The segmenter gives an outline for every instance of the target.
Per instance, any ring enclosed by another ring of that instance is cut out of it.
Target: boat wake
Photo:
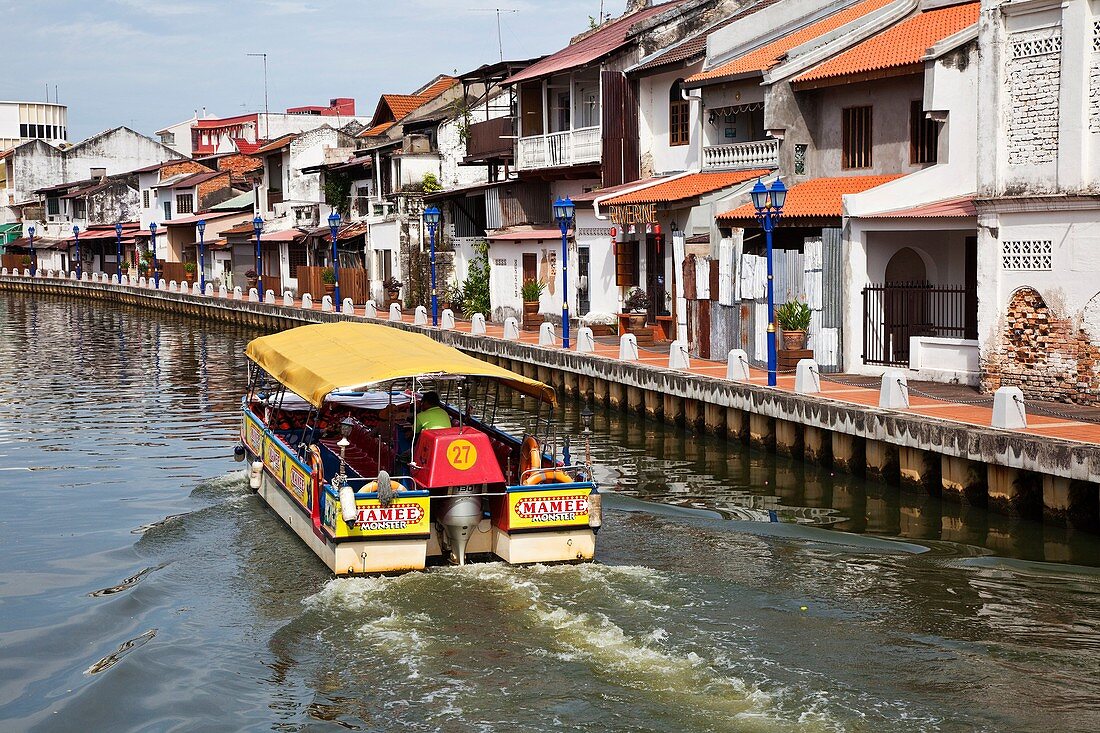
[[[440,670],[463,676],[451,667],[462,667],[452,658],[481,642],[477,634],[488,622],[505,626],[491,641],[511,645],[500,654],[514,660],[516,668],[510,670],[506,659],[485,660],[500,666],[496,675],[487,674],[484,685],[492,685],[492,678],[516,679],[526,674],[542,678],[525,687],[537,686],[556,674],[568,679],[577,696],[630,697],[658,707],[682,729],[702,731],[838,730],[824,714],[781,703],[782,689],[770,692],[718,669],[704,638],[666,630],[675,608],[683,608],[665,574],[645,567],[596,565],[516,567],[501,563],[487,563],[386,578],[335,579],[305,603],[318,613],[349,613],[365,621],[358,628],[358,637],[405,667],[409,678],[442,683],[430,693],[438,704],[445,696],[453,713],[471,705],[476,692],[472,679],[436,674]],[[466,605],[493,611],[500,616],[466,627],[445,610],[430,616],[424,600],[461,597]],[[580,665],[588,672],[578,678],[574,670]]]

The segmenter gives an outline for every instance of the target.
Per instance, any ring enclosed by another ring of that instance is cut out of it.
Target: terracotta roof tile
[[[618,205],[648,203],[664,203],[693,198],[770,174],[769,169],[742,171],[699,172],[618,196],[603,201],[603,205]]]
[[[677,5],[684,0],[669,2],[645,8],[611,22],[537,62],[507,79],[502,84],[507,85],[564,71],[588,64],[614,51],[627,43],[630,31],[634,25]]]
[[[422,104],[434,99],[455,85],[458,81],[455,77],[443,76],[442,77],[416,95],[422,99]]]
[[[788,51],[871,13],[887,5],[895,0],[863,0],[820,20],[787,34],[772,42],[764,45],[714,68],[689,77],[688,82],[699,82],[746,73],[763,72],[778,64]]]
[[[811,179],[790,188],[783,211],[783,219],[828,217],[834,218],[843,216],[842,197],[847,194],[860,193],[901,177],[901,173],[892,175],[851,176]],[[750,202],[735,209],[718,215],[720,220],[742,219],[755,220],[755,210]]]
[[[940,41],[977,23],[980,12],[980,2],[975,2],[918,13],[866,40],[795,78],[795,82],[809,81],[893,68],[919,63],[929,48]]]
[[[383,98],[396,119],[399,120],[411,113],[424,104],[424,99],[417,95],[384,94]]]
[[[380,136],[396,124],[395,122],[385,122],[360,132],[359,137],[371,137]]]
[[[728,25],[782,0],[760,0],[754,4],[726,18],[660,54],[632,69],[632,73],[648,70],[680,62],[689,62],[706,55],[707,38],[710,34]]]

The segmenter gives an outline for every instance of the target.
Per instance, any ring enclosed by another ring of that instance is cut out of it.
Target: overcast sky
[[[0,0],[0,25],[4,38],[4,53],[0,63],[0,100],[44,101],[48,83],[51,102],[56,84],[60,102],[68,105],[69,137],[72,142],[121,124],[146,134],[189,117],[199,107],[223,117],[264,108],[262,59],[246,57],[247,52],[267,52],[270,108],[273,112],[297,105],[322,104],[337,96],[355,97],[358,114],[370,116],[381,93],[410,93],[439,73],[463,72],[499,59],[495,12],[476,9],[502,7],[518,11],[501,13],[504,58],[527,58],[555,51],[588,26],[588,17],[600,13],[599,0],[155,0]],[[604,0],[605,11],[618,15],[624,10],[625,0]]]

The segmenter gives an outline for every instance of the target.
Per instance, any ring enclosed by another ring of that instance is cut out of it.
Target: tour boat
[[[557,396],[550,386],[470,356],[423,335],[377,324],[339,322],[305,326],[255,339],[248,344],[249,376],[236,459],[250,461],[250,486],[337,575],[387,573],[423,569],[432,563],[465,565],[467,561],[496,558],[512,564],[591,561],[603,514],[586,447],[584,461],[573,461],[567,439],[558,450],[551,420]],[[529,431],[517,436],[495,426],[499,403],[512,400],[509,390],[516,390],[536,406]],[[585,411],[585,438],[590,431],[591,414]]]

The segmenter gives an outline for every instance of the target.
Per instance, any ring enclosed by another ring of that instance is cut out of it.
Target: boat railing
[[[581,463],[571,465],[542,467],[529,469],[521,473],[520,478],[520,484],[523,485],[525,481],[529,476],[541,473],[560,471],[569,475],[571,471],[575,473],[583,471],[589,478],[579,481],[574,481],[577,483],[584,483],[591,482],[592,469],[590,464]]]

